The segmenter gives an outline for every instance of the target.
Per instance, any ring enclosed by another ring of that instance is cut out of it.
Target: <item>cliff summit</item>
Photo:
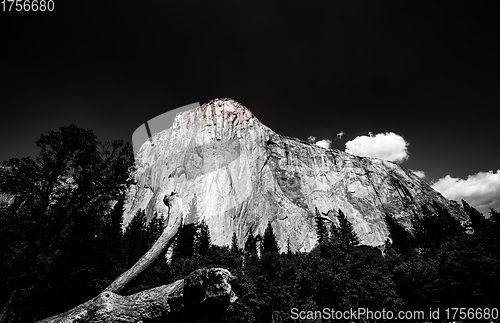
[[[178,114],[171,127],[153,136],[152,141],[146,141],[139,150],[136,157],[135,185],[130,188],[127,200],[125,226],[139,209],[143,209],[150,216],[156,213],[165,217],[186,216],[194,204],[198,218],[204,218],[209,227],[213,243],[228,246],[235,231],[241,248],[250,233],[262,236],[268,222],[272,224],[280,249],[285,252],[288,240],[292,250],[310,251],[317,242],[315,226],[315,208],[336,223],[337,211],[341,209],[352,224],[362,244],[375,246],[384,244],[389,235],[384,218],[386,214],[390,214],[403,225],[409,227],[411,217],[425,204],[435,201],[442,205],[455,217],[465,223],[468,218],[457,203],[447,200],[413,173],[394,163],[373,158],[359,157],[334,149],[327,149],[293,138],[278,134],[261,123],[246,107],[231,99],[215,99],[195,109]]]

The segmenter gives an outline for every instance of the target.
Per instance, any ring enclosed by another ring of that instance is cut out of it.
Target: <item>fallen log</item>
[[[127,322],[146,322],[160,317],[168,321],[169,314],[179,316],[186,315],[201,314],[203,309],[210,310],[222,311],[237,299],[231,288],[230,281],[235,278],[228,270],[221,268],[205,268],[196,270],[184,278],[173,283],[157,287],[126,296],[121,296],[113,292],[106,290],[94,298],[64,313],[39,321],[39,323],[73,323],[90,322],[94,323]]]

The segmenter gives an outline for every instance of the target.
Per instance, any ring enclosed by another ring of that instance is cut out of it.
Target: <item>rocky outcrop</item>
[[[156,212],[162,216],[186,217],[195,205],[198,217],[204,218],[209,226],[213,243],[220,245],[229,245],[234,231],[242,248],[249,233],[262,235],[268,222],[271,221],[280,248],[285,251],[288,240],[293,250],[310,251],[317,242],[314,213],[315,208],[336,222],[337,210],[341,209],[352,223],[362,243],[375,246],[383,244],[389,236],[383,216],[389,211],[401,224],[408,226],[412,215],[422,204],[435,200],[447,208],[451,214],[462,221],[467,221],[467,217],[457,203],[448,201],[414,174],[394,163],[373,158],[358,157],[338,150],[325,149],[297,139],[277,134],[260,122],[247,108],[230,99],[216,99],[195,109],[177,115],[172,127],[157,134],[143,145],[136,156],[137,169],[133,175],[137,183],[130,188],[126,208],[125,226],[139,209],[145,209],[150,216]]]

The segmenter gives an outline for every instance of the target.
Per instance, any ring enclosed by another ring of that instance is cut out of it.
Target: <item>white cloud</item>
[[[409,157],[407,149],[409,143],[405,141],[403,137],[392,132],[382,133],[374,135],[370,132],[368,136],[359,136],[350,141],[346,142],[346,147],[345,151],[352,154],[364,157],[373,157],[396,162],[400,162],[405,160]]]
[[[341,130],[336,136],[336,140],[340,140],[345,134],[345,132]]]
[[[432,184],[433,188],[447,198],[459,201],[463,199],[476,208],[485,215],[489,215],[489,208],[500,210],[500,170],[496,170],[498,171],[495,173],[491,171],[487,172],[480,172],[474,175],[469,175],[467,179],[453,178],[449,174]]]
[[[426,177],[426,175],[424,171],[418,170],[411,170],[415,175],[422,179]]]
[[[320,147],[328,149],[330,148],[332,141],[328,139],[322,139],[324,140],[317,141],[315,144]]]

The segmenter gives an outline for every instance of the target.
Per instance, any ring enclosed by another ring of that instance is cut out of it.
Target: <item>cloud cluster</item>
[[[500,211],[500,169],[496,173],[491,171],[487,172],[480,172],[474,175],[469,175],[467,179],[453,178],[449,174],[432,184],[433,188],[447,198],[459,201],[463,199],[484,214],[488,216],[490,207]]]
[[[373,157],[396,162],[401,162],[405,160],[409,157],[407,149],[409,143],[405,141],[403,137],[392,132],[385,133],[381,133],[374,135],[370,132],[368,136],[359,136],[350,141],[346,142],[346,147],[345,151],[351,154],[364,157]]]
[[[318,141],[316,137],[311,135],[307,138],[307,142],[311,144],[315,144],[320,147],[327,149],[330,149],[332,144],[332,140],[326,138]],[[341,130],[340,132],[336,134],[336,136],[335,141],[340,140],[345,134],[345,132]]]
[[[322,139],[324,140],[317,141],[315,144],[320,147],[328,149],[332,146],[331,145],[332,141],[328,139]]]

